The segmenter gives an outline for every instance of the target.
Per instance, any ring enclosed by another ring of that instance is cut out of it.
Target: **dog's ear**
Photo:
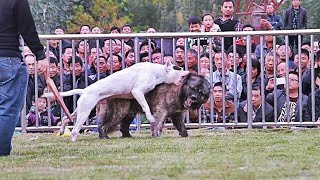
[[[166,69],[167,72],[171,70],[173,67],[173,65],[171,61],[169,61],[171,60],[167,61],[164,65]]]

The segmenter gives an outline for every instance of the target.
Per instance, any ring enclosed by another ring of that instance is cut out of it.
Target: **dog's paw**
[[[188,132],[186,131],[181,132],[179,133],[181,137],[188,137]]]
[[[152,115],[148,115],[146,116],[147,120],[151,123],[154,123],[155,121],[155,117]]]
[[[78,134],[79,133],[76,133],[72,132],[71,137],[71,141],[74,142],[76,141]]]

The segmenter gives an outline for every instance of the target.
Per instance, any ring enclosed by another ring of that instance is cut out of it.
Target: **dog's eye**
[[[173,66],[173,69],[176,70],[182,70],[182,68],[178,66]]]

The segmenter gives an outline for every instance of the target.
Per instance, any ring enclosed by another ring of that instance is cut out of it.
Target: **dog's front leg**
[[[154,117],[151,113],[149,106],[145,98],[144,93],[144,92],[138,89],[135,89],[131,91],[131,92],[133,96],[137,101],[141,107],[144,112],[145,112],[147,120],[151,123],[154,123],[155,122],[155,118]]]
[[[185,118],[183,114],[185,113],[177,113],[171,116],[171,117],[173,125],[175,126],[178,131],[180,136],[183,137],[187,137],[188,135],[187,129],[186,129],[184,121]]]
[[[165,119],[166,121],[167,115],[167,111],[162,112],[158,111],[155,113],[153,114],[155,114],[156,122],[155,124],[151,124],[152,136],[155,137],[159,137],[161,135],[163,126],[164,124]]]

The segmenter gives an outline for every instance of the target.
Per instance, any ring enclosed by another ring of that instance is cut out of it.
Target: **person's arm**
[[[261,55],[260,57],[261,53],[260,51],[261,45],[261,44],[257,46],[256,45],[255,52],[254,53],[258,60],[260,61]]]
[[[307,12],[308,11],[304,10],[303,23],[303,29],[307,29],[307,25],[308,21],[307,16]]]
[[[28,46],[36,57],[37,60],[42,60],[46,58],[46,54],[45,56],[43,45],[40,42],[34,21],[31,12],[28,0],[18,0],[20,1],[16,1],[15,5],[14,10],[18,31],[21,35]]]
[[[285,13],[283,25],[283,28],[284,30],[287,29],[288,23],[289,13],[288,15],[288,10],[286,10]]]
[[[282,28],[284,23],[283,22],[281,17],[280,16],[276,16],[277,18],[275,26],[274,24],[274,29],[278,30],[282,30],[280,29]]]
[[[241,103],[238,108],[238,122],[244,123],[247,122],[247,112],[244,111],[244,107]]]

